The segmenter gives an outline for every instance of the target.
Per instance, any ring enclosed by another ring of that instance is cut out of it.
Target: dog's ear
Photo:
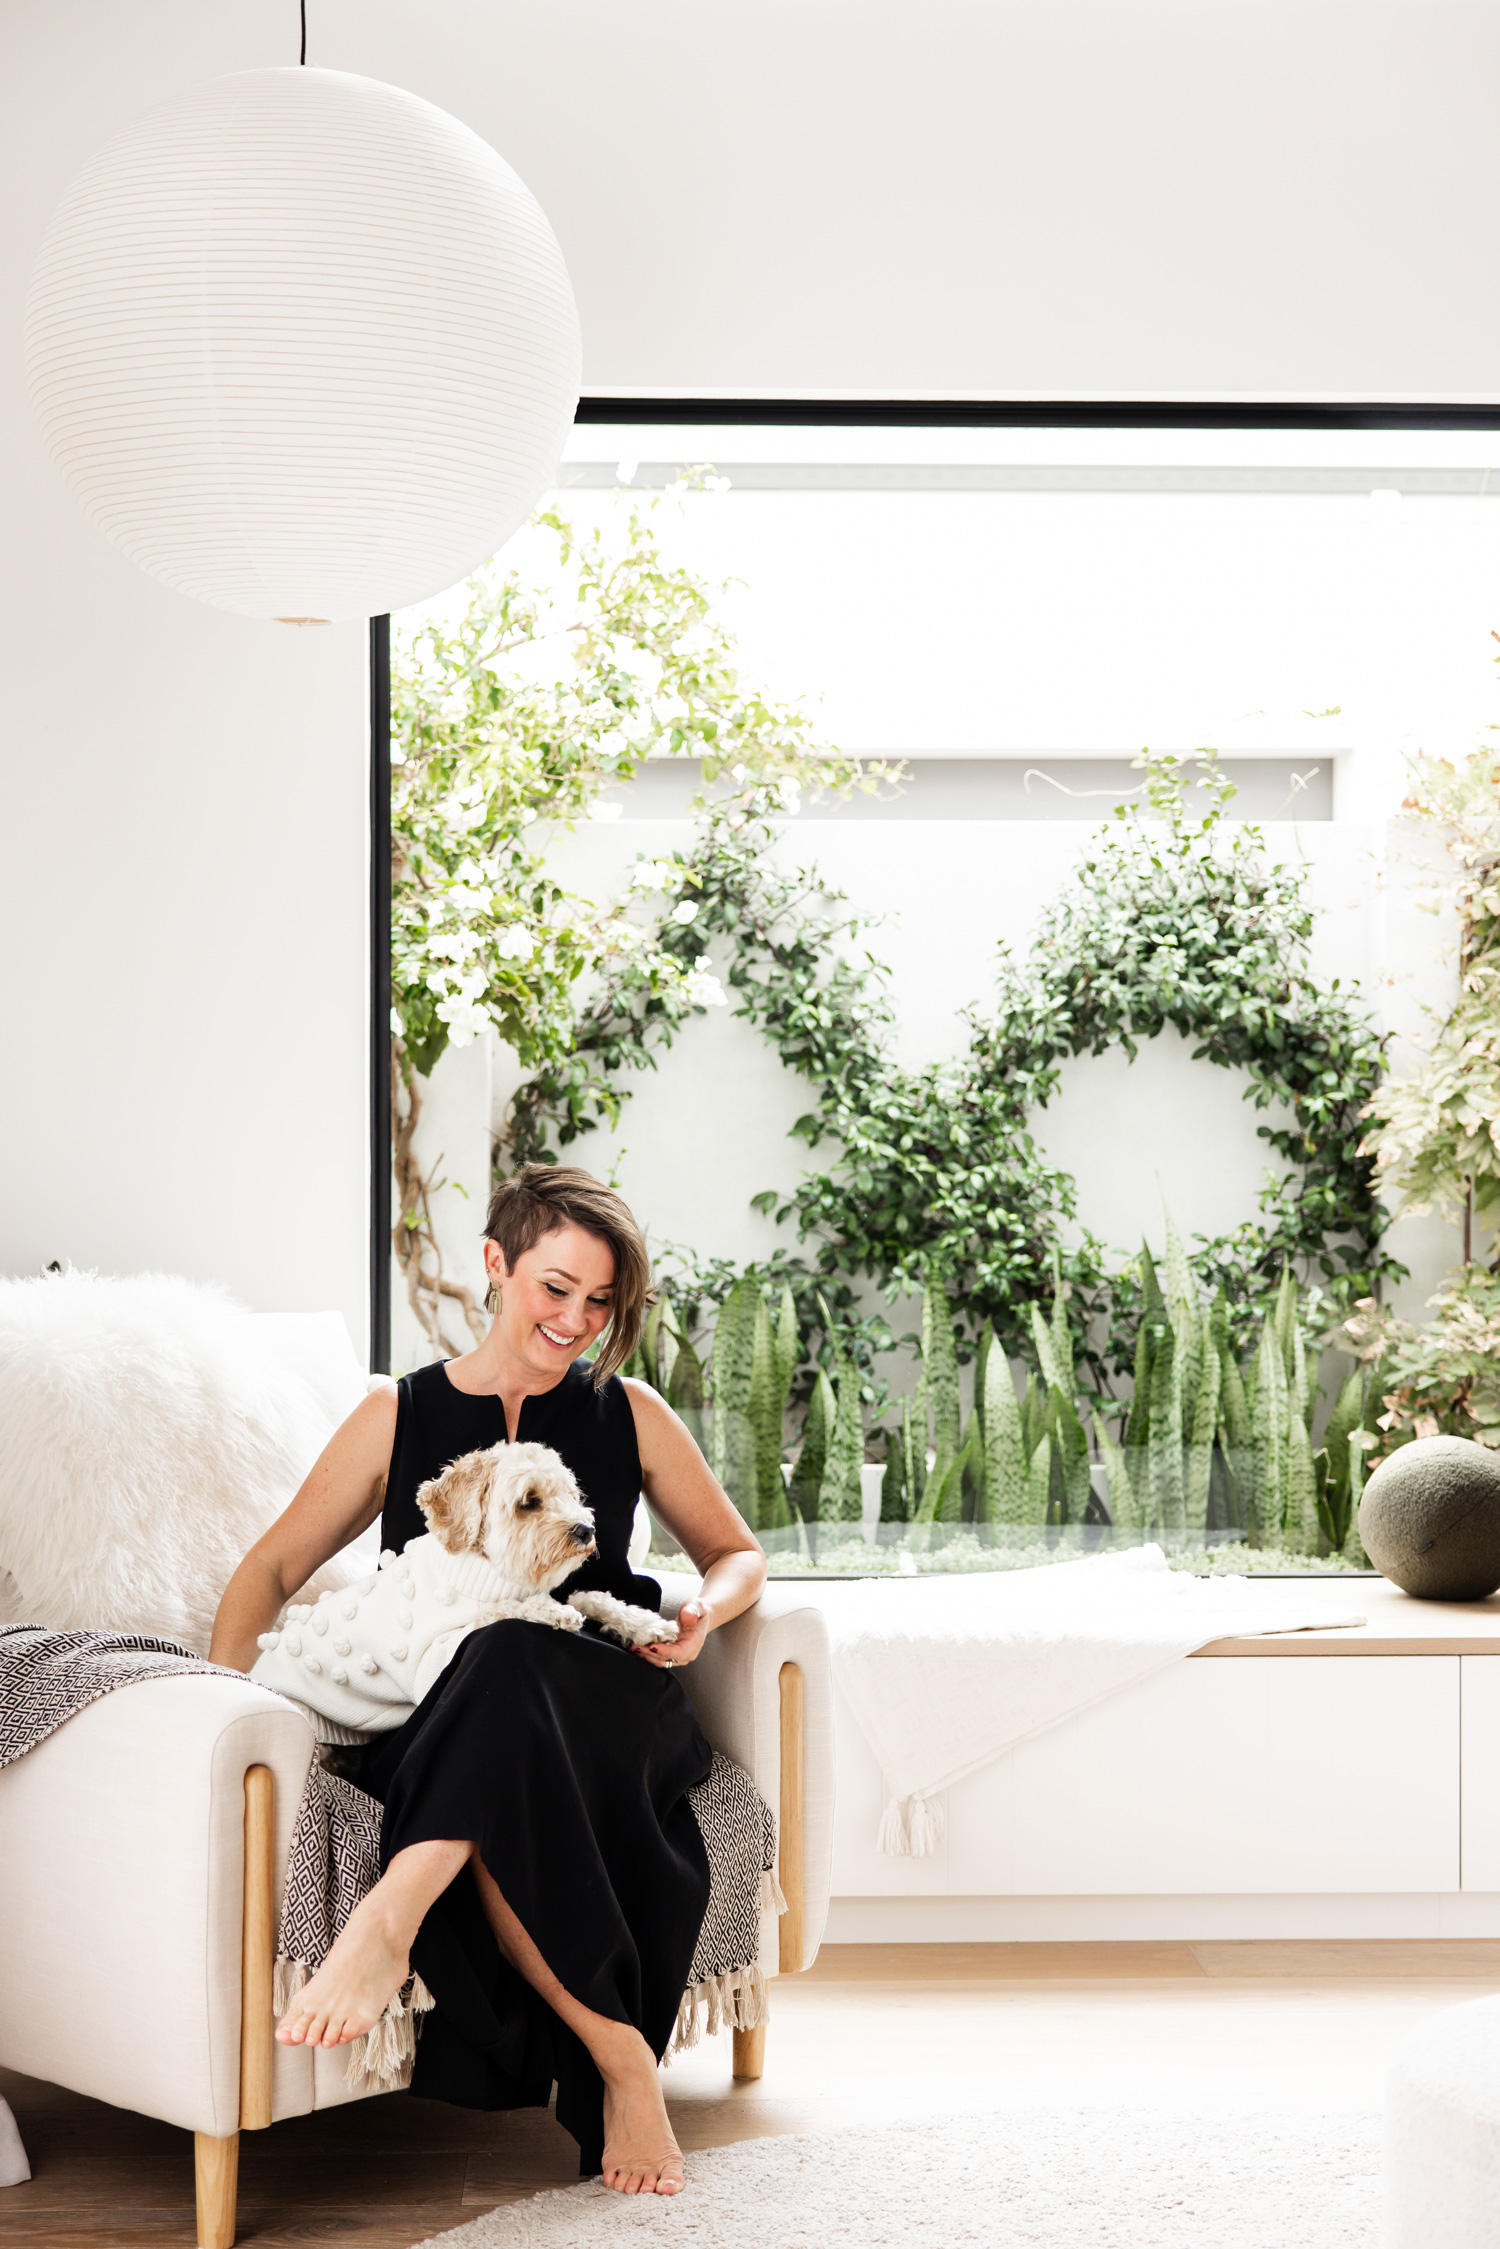
[[[440,1478],[422,1484],[415,1497],[432,1534],[447,1551],[458,1555],[478,1548],[483,1522],[484,1504],[494,1464],[487,1452],[475,1451],[452,1463]]]

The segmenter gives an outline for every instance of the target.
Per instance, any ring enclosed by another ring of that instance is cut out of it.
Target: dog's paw
[[[627,1646],[636,1647],[675,1641],[679,1635],[678,1624],[642,1607],[622,1601],[607,1592],[583,1591],[570,1596],[568,1606],[599,1625],[604,1632]]]
[[[552,1628],[572,1632],[582,1629],[583,1617],[569,1606],[558,1601],[548,1593],[532,1597],[519,1605],[516,1612],[523,1620],[540,1622]]]

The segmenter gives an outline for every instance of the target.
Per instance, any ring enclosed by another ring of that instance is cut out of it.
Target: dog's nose
[[[571,1527],[570,1537],[573,1544],[586,1548],[592,1548],[595,1539],[592,1528],[588,1523],[578,1522]]]

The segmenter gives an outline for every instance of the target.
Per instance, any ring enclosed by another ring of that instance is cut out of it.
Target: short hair
[[[613,1306],[592,1370],[596,1389],[632,1359],[653,1297],[649,1253],[640,1227],[622,1196],[580,1167],[528,1162],[517,1174],[494,1189],[486,1217],[485,1236],[500,1247],[508,1269],[546,1236],[571,1223],[607,1243],[614,1257]]]

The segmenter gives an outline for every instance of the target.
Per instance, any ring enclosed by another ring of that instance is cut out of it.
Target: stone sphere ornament
[[[521,524],[553,480],[579,392],[581,349],[574,297],[559,246],[538,203],[501,155],[455,117],[403,90],[349,73],[293,67],[242,72],[195,86],[137,120],[99,151],[69,187],[45,234],[31,283],[24,333],[29,381],[48,449],[75,497],[100,530],[141,570],[203,603],[245,615],[306,624],[379,615],[442,592],[490,557]]]
[[[1383,1575],[1410,1594],[1424,1599],[1458,1601],[1483,1599],[1500,1588],[1500,1454],[1473,1441],[1448,1435],[1411,1441],[1382,1462],[1366,1483],[1359,1509],[1359,1535],[1368,1556]]]

